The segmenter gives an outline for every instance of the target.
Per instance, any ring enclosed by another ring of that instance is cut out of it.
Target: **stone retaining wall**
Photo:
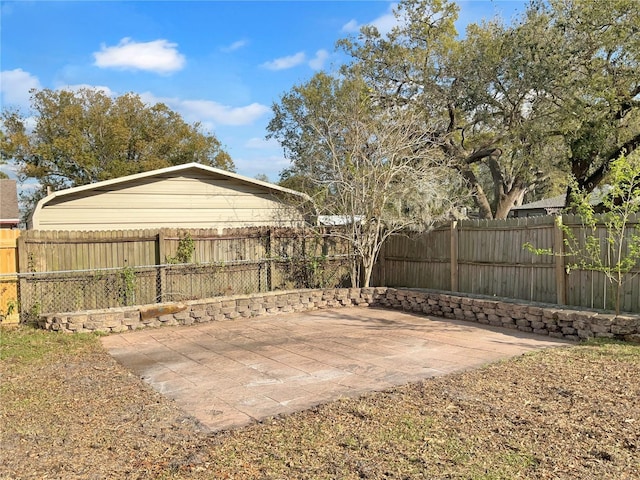
[[[216,321],[232,320],[236,318],[343,307],[367,307],[392,308],[427,315],[469,321],[571,340],[577,340],[598,337],[617,338],[640,343],[640,315],[617,315],[589,310],[574,310],[553,305],[529,303],[488,297],[459,295],[445,292],[377,287],[357,289],[302,290],[215,298],[177,303],[171,303],[80,312],[42,315],[39,322],[41,328],[69,332],[101,332],[108,333],[169,325],[186,325]]]

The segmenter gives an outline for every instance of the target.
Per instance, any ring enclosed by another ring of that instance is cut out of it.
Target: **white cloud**
[[[19,107],[28,108],[30,104],[30,89],[41,89],[42,87],[37,77],[21,69],[13,69],[0,72],[0,91],[2,95],[2,104]]]
[[[239,40],[227,46],[220,48],[224,52],[232,52],[240,49],[248,45],[249,42],[246,40]]]
[[[188,122],[201,122],[204,127],[211,129],[215,125],[223,125],[236,126],[249,125],[270,111],[269,107],[258,103],[254,103],[240,107],[235,107],[224,105],[214,101],[206,100],[186,100],[178,98],[167,98],[157,97],[148,92],[140,95],[143,100],[149,104],[162,103],[181,114]]]
[[[366,24],[377,28],[378,32],[383,36],[389,33],[394,27],[398,25],[398,20],[393,13],[394,9],[398,6],[396,3],[390,5],[387,12],[370,22]],[[342,27],[342,31],[349,33],[357,33],[363,25],[358,23],[354,18]]]
[[[278,58],[272,61],[265,62],[262,66],[270,70],[282,70],[292,68],[301,64],[305,62],[306,56],[304,52],[299,52],[294,55]]]
[[[315,57],[309,61],[309,66],[315,70],[319,70],[323,68],[325,62],[329,56],[329,54],[326,50],[322,49],[317,51]]]
[[[135,42],[128,38],[123,38],[117,46],[107,46],[103,44],[100,52],[94,52],[95,65],[101,68],[114,68],[142,70],[163,74],[171,73],[182,69],[186,61],[184,55],[178,52],[176,44],[163,39],[147,42]]]
[[[354,19],[352,19],[346,24],[342,27],[342,31],[344,32],[351,33],[355,33],[359,31],[361,27],[361,25]]]
[[[210,119],[214,121],[218,124],[227,125],[245,125],[250,124],[271,110],[266,106],[258,103],[253,103],[249,105],[241,107],[234,107],[223,105],[213,101],[201,100],[184,100],[180,102],[180,109],[199,118]]]
[[[278,141],[274,139],[268,139],[257,137],[253,137],[244,144],[245,148],[252,149],[257,149],[261,150],[268,149],[276,149],[281,147]]]

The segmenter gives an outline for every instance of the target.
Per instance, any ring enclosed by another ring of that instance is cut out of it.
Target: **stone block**
[[[193,318],[197,319],[205,317],[207,317],[207,315],[206,310],[202,309],[203,310],[193,310],[190,312],[190,316]]]
[[[594,325],[604,326],[608,326],[612,325],[616,317],[615,315],[609,314],[598,314],[590,319],[591,324]]]
[[[614,318],[613,323],[615,325],[619,325],[637,329],[640,330],[640,315],[618,315]]]
[[[571,322],[573,321],[575,312],[570,310],[559,310],[558,309],[556,318],[561,322]]]
[[[179,320],[185,320],[185,319],[190,317],[190,312],[185,310],[174,314],[173,317],[174,319]],[[209,312],[207,309],[207,314],[209,314]]]
[[[543,310],[541,307],[533,306],[528,306],[527,309],[527,313],[531,315],[542,316],[543,312]]]
[[[579,329],[578,328],[577,333],[578,337],[581,339],[587,339],[592,338],[594,337],[594,333],[591,330]]]
[[[141,320],[144,321],[152,318],[156,318],[162,315],[170,314],[174,314],[187,309],[187,306],[183,304],[178,303],[176,304],[148,305],[142,306],[138,309],[140,316]]]
[[[618,335],[627,335],[637,333],[637,329],[634,326],[630,325],[617,325],[613,324],[610,328],[611,333]]]
[[[540,315],[533,314],[529,313],[526,313],[524,317],[524,318],[530,322],[537,322],[541,321],[542,316]]]
[[[68,322],[69,324],[80,325],[84,324],[88,319],[89,318],[87,314],[79,314],[75,315],[72,315],[68,316]]]

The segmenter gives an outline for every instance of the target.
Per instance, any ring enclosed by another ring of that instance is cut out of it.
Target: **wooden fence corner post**
[[[555,267],[556,299],[558,305],[566,305],[566,280],[565,267],[564,244],[564,233],[562,228],[563,222],[562,216],[557,216],[554,225],[554,236],[553,247]]]
[[[458,234],[457,221],[451,221],[450,250],[450,259],[451,281],[451,291],[455,292],[459,291],[458,263]]]
[[[27,302],[27,281],[25,275],[19,275],[29,271],[29,255],[27,251],[26,245],[25,235],[21,235],[17,238],[16,245],[16,262],[18,278],[17,288],[18,313],[20,322],[26,322],[26,312],[29,310],[26,308]]]

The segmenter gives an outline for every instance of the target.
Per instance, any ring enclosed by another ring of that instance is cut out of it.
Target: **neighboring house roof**
[[[340,226],[349,225],[354,222],[359,223],[365,218],[361,215],[349,216],[351,215],[318,215],[317,220],[318,224],[324,226]]]
[[[510,212],[510,216],[522,216],[518,214],[529,212],[549,214],[558,214],[565,208],[566,194],[562,194],[557,196],[525,204],[511,208]],[[589,203],[594,206],[596,206],[602,203],[603,198],[610,190],[612,188],[608,185],[603,185],[595,189],[589,196]]]
[[[565,202],[566,194],[562,194],[555,197],[544,199],[514,207],[510,210],[526,210],[549,209],[564,208]]]
[[[16,181],[9,179],[0,179],[0,225],[5,226],[16,226],[19,222],[19,212]]]
[[[44,229],[99,229],[148,228],[152,225],[167,223],[178,226],[189,226],[194,227],[222,221],[220,212],[214,221],[211,213],[216,209],[224,209],[225,218],[242,226],[266,223],[265,218],[258,218],[267,211],[289,202],[282,197],[292,197],[300,199],[300,203],[309,199],[308,195],[276,185],[197,163],[189,163],[130,175],[54,192],[39,201],[32,215],[29,228]]]

